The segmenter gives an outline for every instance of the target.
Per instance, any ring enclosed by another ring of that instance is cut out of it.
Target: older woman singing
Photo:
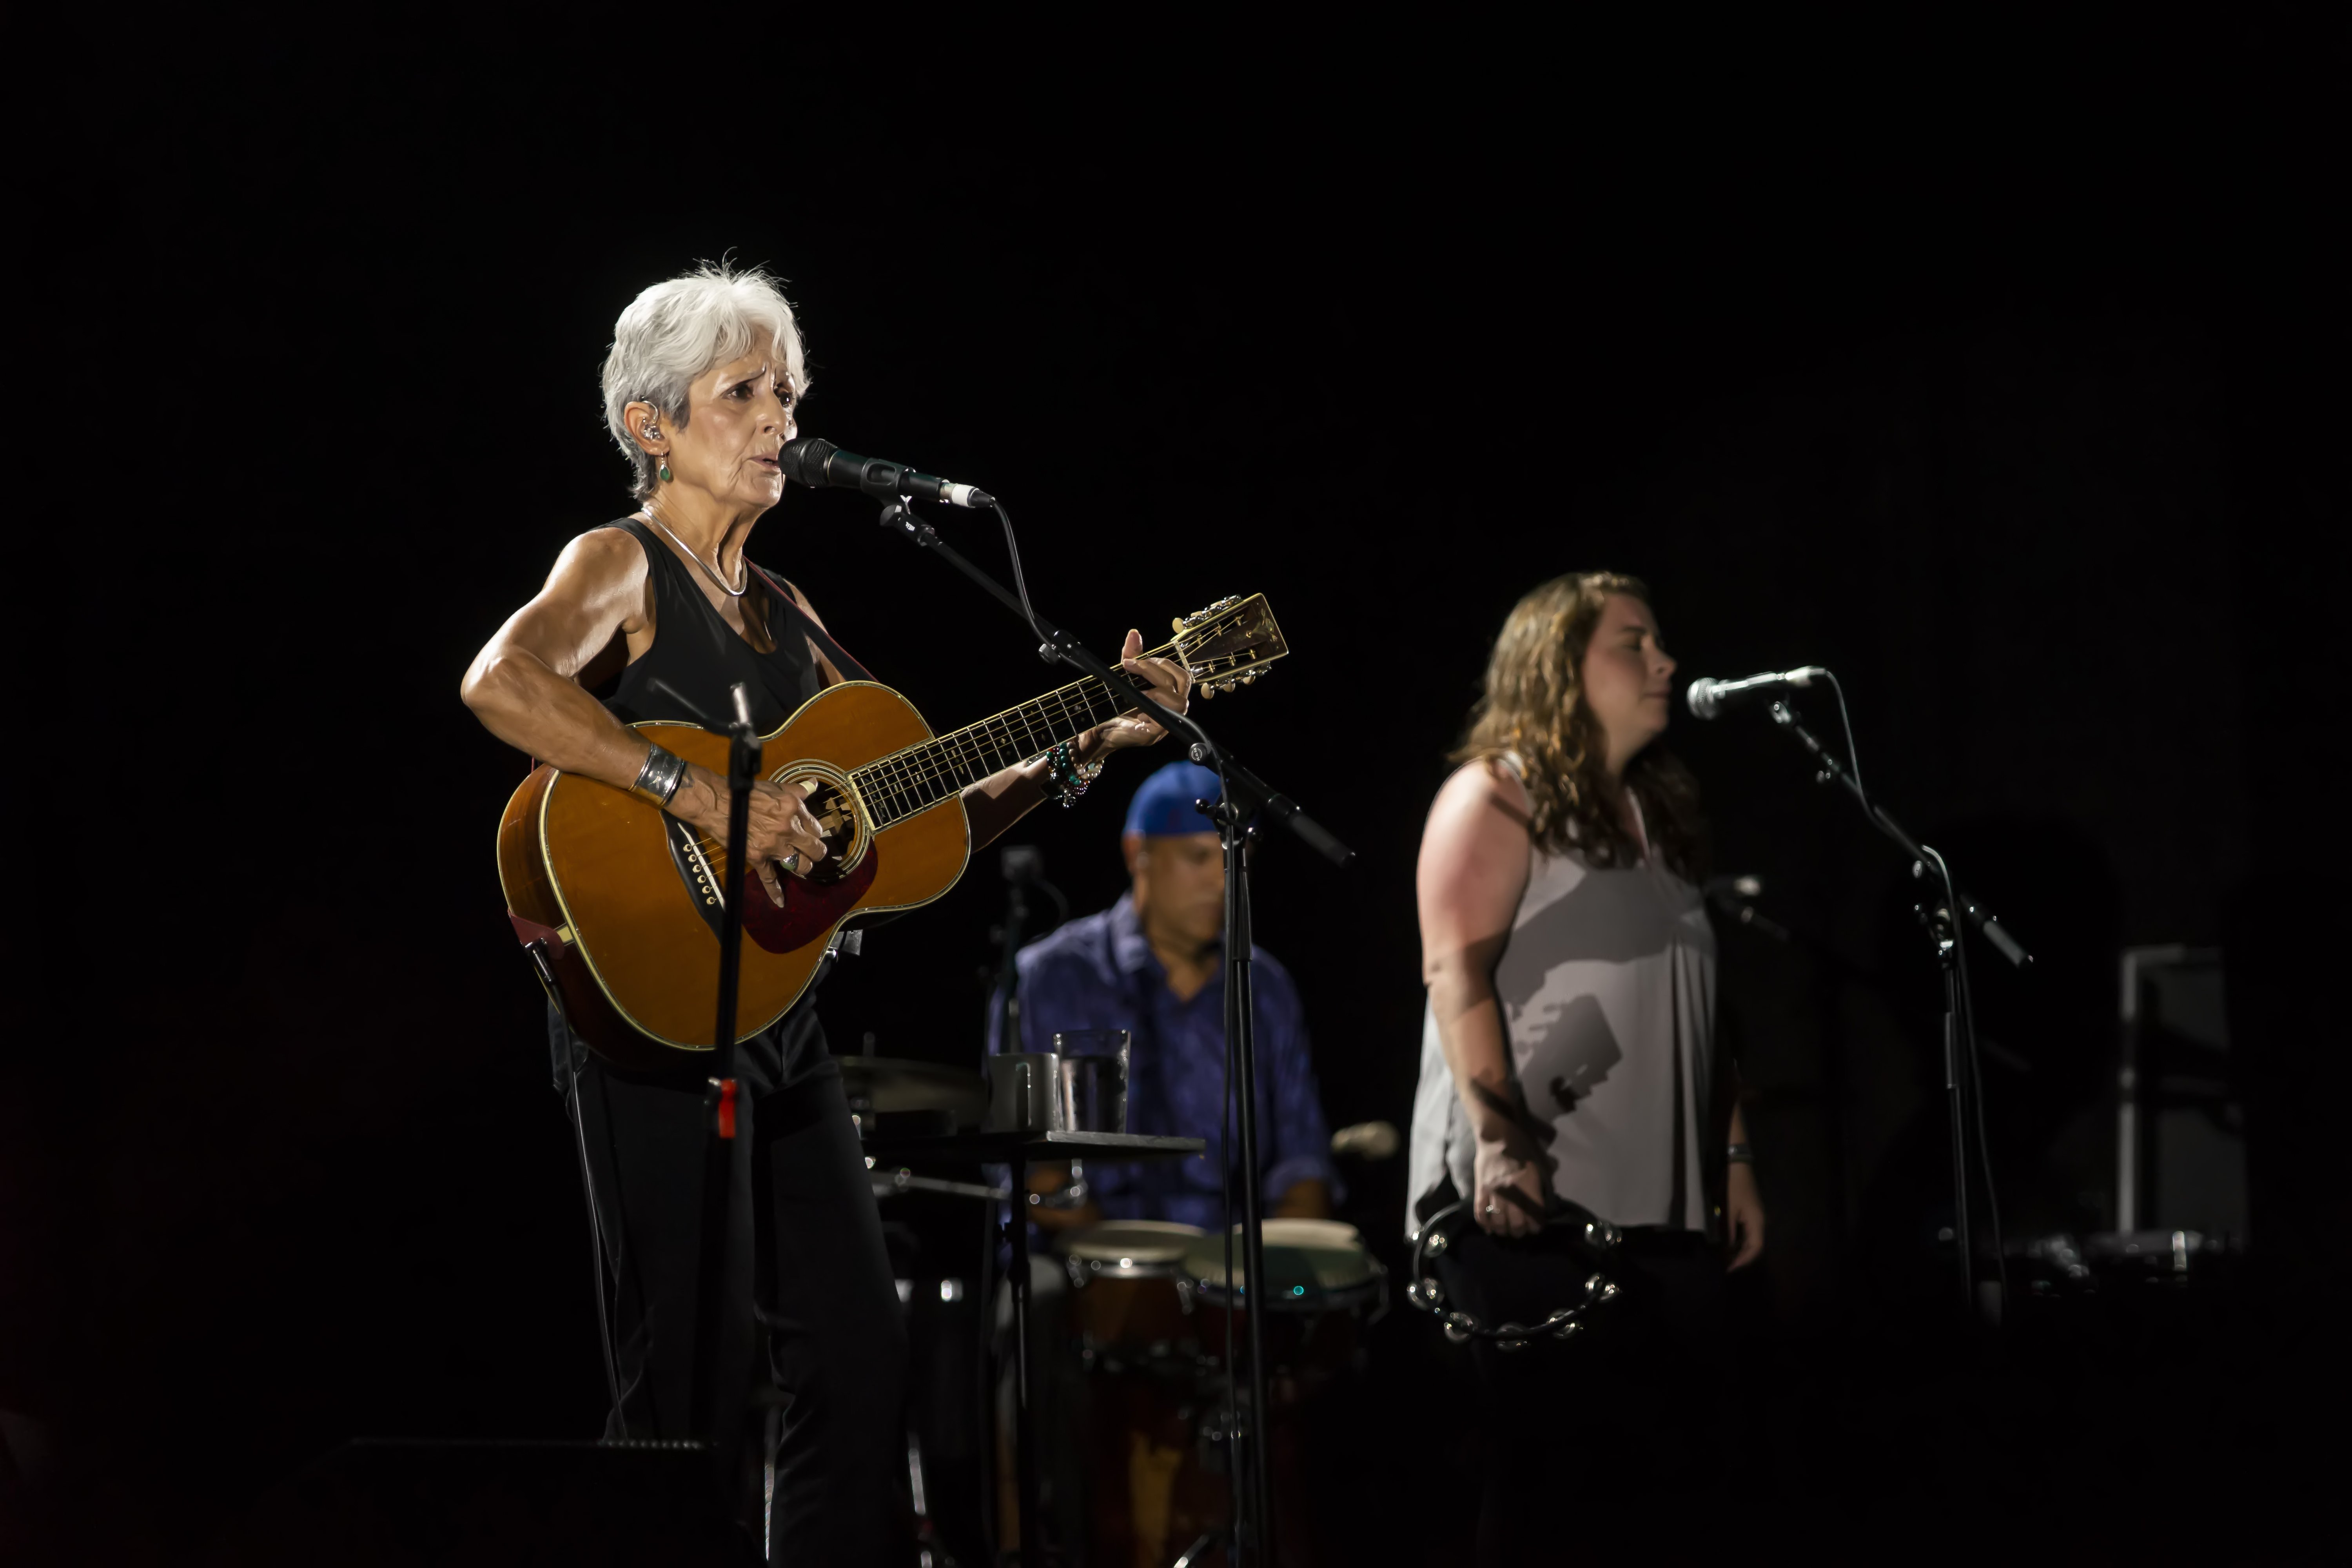
[[[650,744],[632,721],[694,719],[663,687],[706,713],[728,712],[732,684],[749,683],[758,729],[769,732],[824,686],[860,675],[797,586],[747,558],[751,529],[782,497],[779,456],[808,384],[793,308],[766,274],[719,265],[647,288],[621,313],[603,373],[605,424],[632,469],[635,511],[572,540],[541,590],[486,644],[463,679],[462,698],[491,732],[559,769],[658,799],[672,816],[715,838],[726,833],[725,780]],[[862,1563],[898,1560],[912,1540],[902,1498],[904,1336],[877,1215],[842,1087],[807,997],[737,1052],[745,1100],[736,1137],[715,1403],[723,1440],[740,1443],[746,1526],[758,1527],[762,1462],[772,1486],[765,1542],[772,1562]],[[691,1433],[704,1132],[702,1081],[624,1073],[591,1057],[551,1008],[551,1037],[580,1130],[612,1297],[615,1437],[685,1438]],[[1070,795],[1109,752],[1158,740],[1160,727],[1132,715],[1086,732],[1059,773],[1041,760],[999,772],[964,792],[973,845],[986,844],[1049,795]],[[761,781],[751,803],[751,854],[772,897],[780,877],[806,876],[826,849],[795,788]],[[1180,666],[1140,658],[1141,637],[1129,632],[1122,662],[1181,710],[1191,682]],[[602,702],[589,692],[618,676]]]

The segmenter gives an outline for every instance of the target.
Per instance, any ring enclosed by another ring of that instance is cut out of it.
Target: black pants
[[[1587,1315],[1587,1329],[1568,1342],[1544,1337],[1509,1352],[1480,1339],[1470,1342],[1481,1416],[1478,1563],[1517,1567],[1593,1560],[1636,1536],[1655,1547],[1662,1522],[1694,1550],[1704,1540],[1727,1483],[1719,1426],[1727,1364],[1721,1250],[1700,1233],[1676,1230],[1633,1230],[1605,1271],[1622,1286],[1622,1297]],[[1539,1322],[1552,1310],[1576,1302],[1595,1263],[1555,1237],[1504,1241],[1465,1226],[1434,1264],[1449,1303],[1487,1324]]]
[[[819,1037],[803,1044],[789,1072],[775,1052],[744,1051],[743,1091],[732,1155],[713,1406],[728,1475],[745,1478],[744,1523],[759,1531],[763,1459],[773,1465],[764,1531],[773,1563],[899,1563],[911,1552],[911,1519],[904,1495],[907,1339],[874,1197],[839,1076]],[[705,1143],[702,1081],[628,1076],[590,1058],[579,1070],[577,1104],[613,1289],[612,1331],[621,1396],[606,1436],[686,1439],[692,1432]]]

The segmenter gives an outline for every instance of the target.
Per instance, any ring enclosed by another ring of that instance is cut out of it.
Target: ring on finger
[[[798,869],[800,861],[800,854],[796,851],[786,856],[782,862],[783,868],[789,873],[796,873]]]

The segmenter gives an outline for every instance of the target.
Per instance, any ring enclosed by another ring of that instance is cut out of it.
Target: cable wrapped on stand
[[[1459,1344],[1476,1338],[1492,1342],[1502,1352],[1524,1351],[1537,1336],[1547,1334],[1562,1341],[1572,1339],[1582,1330],[1584,1314],[1621,1295],[1621,1287],[1597,1269],[1585,1279],[1580,1302],[1554,1308],[1538,1323],[1483,1324],[1471,1313],[1446,1306],[1444,1289],[1427,1268],[1428,1259],[1445,1253],[1454,1239],[1448,1227],[1467,1215],[1473,1201],[1465,1198],[1442,1209],[1423,1226],[1415,1240],[1406,1299],[1411,1305],[1437,1318],[1448,1339]],[[1580,1248],[1605,1265],[1623,1238],[1618,1227],[1575,1205],[1556,1198],[1547,1213],[1546,1230],[1567,1230]]]

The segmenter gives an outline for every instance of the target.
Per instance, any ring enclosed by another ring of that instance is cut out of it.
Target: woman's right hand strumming
[[[819,826],[805,810],[805,795],[797,786],[755,780],[750,797],[747,844],[749,858],[770,898],[781,909],[784,900],[778,868],[803,877],[827,855]],[[691,767],[667,810],[722,850],[728,835],[730,798],[724,776],[697,764]]]

